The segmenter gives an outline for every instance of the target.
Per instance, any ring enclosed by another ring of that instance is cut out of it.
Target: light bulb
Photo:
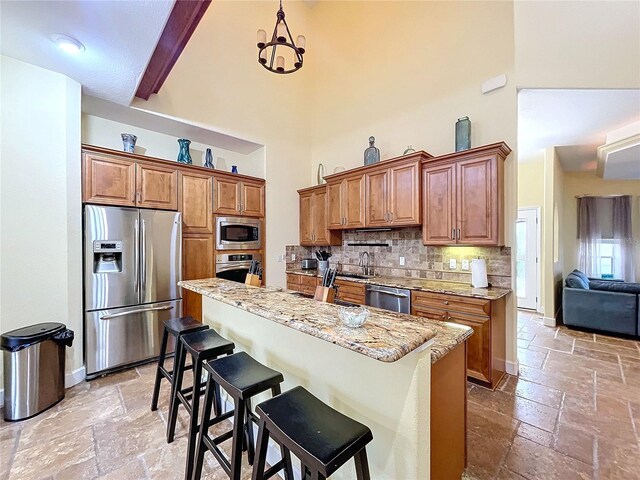
[[[279,22],[277,28],[277,38],[278,42],[283,43],[287,42],[286,41],[286,28],[284,22]]]
[[[284,72],[285,60],[283,56],[278,56],[276,59],[276,70],[279,72]]]
[[[260,28],[257,32],[257,44],[258,48],[263,48],[266,42],[266,31],[261,29]]]
[[[267,61],[267,54],[266,49],[264,49],[260,51],[259,56],[259,62],[264,65]]]
[[[305,53],[306,38],[302,35],[298,35],[296,42],[296,45],[300,53]]]
[[[84,51],[85,49],[84,45],[77,40],[69,36],[61,34],[54,34],[49,37],[62,50],[66,53],[72,55],[76,55]]]

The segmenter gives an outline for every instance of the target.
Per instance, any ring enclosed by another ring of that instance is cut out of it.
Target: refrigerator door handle
[[[153,311],[165,311],[173,309],[175,307],[172,305],[166,305],[164,306],[154,307],[132,310],[124,312],[114,313],[116,314],[105,315],[100,317],[101,320],[108,320],[119,317],[128,315],[141,313]]]
[[[138,252],[140,243],[139,242],[139,224],[137,218],[134,223],[134,246],[135,244],[134,251],[134,291],[137,292],[139,291],[139,256]]]
[[[147,249],[146,240],[146,226],[145,221],[146,220],[142,219],[142,230],[141,251],[142,258],[141,265],[142,265],[141,270],[141,287],[144,293],[146,290],[146,275],[147,271],[146,260],[147,262],[146,255],[146,247]]]

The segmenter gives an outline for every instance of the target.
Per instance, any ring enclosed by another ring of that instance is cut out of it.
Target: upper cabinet
[[[300,220],[300,244],[307,246],[316,246],[341,245],[341,236],[339,232],[331,231],[328,228],[328,198],[326,185],[299,190]]]
[[[120,159],[88,153],[83,153],[83,201],[90,203],[129,206],[136,206],[135,162],[127,159]]]
[[[177,180],[178,172],[177,168],[156,165],[150,162],[138,162],[136,165],[136,205],[140,207],[147,208],[173,210],[177,210],[178,201],[177,196]]]
[[[221,215],[231,215],[244,216],[263,217],[265,213],[264,188],[264,181],[214,175],[214,213]]]
[[[504,161],[511,151],[505,143],[498,143],[425,161],[422,162],[423,217],[423,241],[425,245],[461,244],[472,245],[491,245],[498,246],[504,244],[504,214],[503,210],[504,180]]]
[[[180,209],[182,216],[183,233],[187,234],[213,234],[213,217],[212,213],[213,207],[213,179],[210,175],[188,172],[180,172],[180,180],[181,192]]]
[[[420,191],[419,160],[416,159],[386,168],[375,169],[365,174],[366,193],[365,198],[365,227],[409,226],[420,225]]]
[[[328,205],[328,229],[352,229],[363,228],[365,225],[365,173],[357,173],[329,181],[327,185]]]

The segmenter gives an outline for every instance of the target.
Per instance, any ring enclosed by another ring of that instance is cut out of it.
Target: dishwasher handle
[[[397,293],[389,290],[372,287],[367,287],[368,291],[381,293],[399,298],[408,298],[409,296],[405,294]]]

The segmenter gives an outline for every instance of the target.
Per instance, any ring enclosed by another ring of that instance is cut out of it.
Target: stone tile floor
[[[572,479],[623,480],[640,479],[640,342],[558,328],[544,327],[539,316],[518,312],[518,345],[521,368],[520,377],[507,376],[495,392],[469,384],[468,409],[468,445],[469,461],[466,477],[475,480],[496,479],[567,480]],[[154,365],[147,365],[75,386],[69,390],[61,403],[33,419],[16,423],[0,422],[0,478],[15,480],[43,479],[51,480],[102,479],[176,479],[183,478],[187,417],[181,408],[175,441],[168,446],[165,440],[168,389],[164,381],[159,411],[149,411],[150,398],[154,377]],[[214,480],[228,478],[210,454],[206,456],[204,478]],[[250,469],[245,460],[243,480],[250,477]]]

